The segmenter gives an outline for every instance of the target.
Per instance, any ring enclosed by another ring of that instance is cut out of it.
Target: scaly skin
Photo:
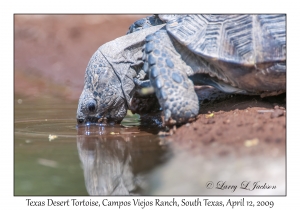
[[[146,36],[153,33],[163,27],[159,25],[135,32],[112,41],[101,46],[92,57],[86,69],[84,89],[79,99],[77,114],[77,120],[78,124],[87,123],[99,123],[103,122],[112,123],[120,123],[130,108],[130,103],[134,93],[135,93],[135,85],[132,79],[137,76],[137,64],[139,60],[142,61],[142,49],[144,44],[144,40]]]
[[[188,77],[187,72],[188,67],[182,60],[180,54],[176,51],[172,42],[166,31],[162,29],[153,34],[146,37],[146,41],[144,53],[145,57],[144,71],[149,74],[150,81],[155,90],[156,95],[163,110],[164,114],[164,120],[166,124],[179,124],[184,123],[197,116],[199,111],[199,104],[197,96],[194,90],[194,86],[192,82]]]
[[[78,123],[85,123],[90,122],[94,123],[98,122],[107,121],[119,123],[125,117],[126,113],[126,101],[123,96],[121,84],[117,76],[112,69],[110,64],[102,53],[100,48],[92,57],[90,61],[86,70],[85,81],[85,85],[82,93],[80,97],[78,106],[77,115]]]

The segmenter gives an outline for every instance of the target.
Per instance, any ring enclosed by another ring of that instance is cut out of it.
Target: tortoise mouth
[[[85,119],[79,118],[77,119],[77,123],[78,125],[81,124],[93,123],[97,123],[100,118],[96,117],[89,117]]]
[[[86,119],[78,118],[77,121],[77,125],[83,125],[100,124],[108,124],[112,125],[116,124],[120,124],[122,120],[118,119],[109,118],[103,117],[87,117]]]

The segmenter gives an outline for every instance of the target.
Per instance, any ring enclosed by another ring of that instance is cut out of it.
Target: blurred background
[[[14,15],[14,76],[15,94],[21,94],[27,97],[36,97],[49,95],[57,97],[61,97],[67,100],[78,100],[83,87],[84,77],[85,70],[91,56],[101,45],[118,37],[125,35],[130,25],[135,21],[148,15]]]

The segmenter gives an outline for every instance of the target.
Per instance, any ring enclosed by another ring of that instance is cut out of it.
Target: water
[[[61,103],[48,98],[40,98],[32,100],[19,96],[15,96],[15,121],[14,128],[15,132],[14,145],[15,154],[14,158],[15,166],[15,185],[15,195],[63,195],[67,194],[74,195],[87,195],[83,181],[83,177],[82,170],[80,166],[76,144],[76,128],[74,122],[74,109],[76,109],[76,105],[71,103]],[[49,135],[58,136],[50,142]]]
[[[76,127],[76,119],[77,101],[68,101],[52,97],[36,98],[31,99],[16,94],[14,106],[14,191],[14,195],[138,195],[142,194],[151,195],[285,195],[285,159],[284,155],[276,157],[260,156],[235,156],[235,151],[243,148],[234,148],[229,145],[224,147],[229,151],[225,157],[214,153],[216,147],[221,145],[213,144],[207,146],[187,141],[180,144],[170,138],[158,136],[159,128],[146,126],[140,126],[137,116],[127,116],[120,125],[112,126],[96,125]],[[256,180],[262,184],[266,183],[277,187],[273,190],[240,190],[239,185],[246,180],[252,185]],[[208,151],[204,155],[200,151]],[[213,182],[214,188],[209,188]],[[233,192],[233,186],[238,186]],[[195,150],[198,146],[202,150]]]
[[[137,116],[128,117],[124,119],[121,126],[108,127],[104,126],[85,126],[76,128],[76,116],[77,102],[66,102],[58,99],[46,98],[27,99],[21,96],[15,97],[14,151],[15,195],[63,195],[128,194],[141,193],[144,183],[143,179],[145,174],[163,161],[166,148],[162,143],[162,139],[156,135],[158,129],[138,127],[139,123]]]

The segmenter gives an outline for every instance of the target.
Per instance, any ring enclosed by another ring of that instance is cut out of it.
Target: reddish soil
[[[286,149],[286,115],[285,94],[278,96],[269,98],[265,98],[246,96],[234,96],[234,97],[202,106],[201,113],[196,121],[182,126],[176,129],[175,134],[169,137],[175,142],[182,146],[186,146],[194,149],[194,150],[203,154],[211,155],[211,151],[208,147],[212,147],[215,155],[223,156],[233,152],[238,156],[243,155],[241,156],[256,154],[273,157],[278,156],[285,155]]]
[[[104,43],[120,36],[125,35],[130,24],[144,16],[123,15],[15,15],[15,83],[15,93],[35,97],[47,94],[53,96],[61,97],[71,101],[78,100],[83,87],[85,69],[90,58],[97,48]],[[249,154],[269,154],[273,156],[285,154],[286,136],[286,106],[285,95],[263,99],[259,97],[237,96],[201,106],[201,113],[196,121],[179,127],[170,138],[179,145],[193,148],[205,154],[210,154],[208,147],[212,147],[216,154],[224,156],[234,149],[236,153]],[[218,148],[214,145],[223,145]]]

